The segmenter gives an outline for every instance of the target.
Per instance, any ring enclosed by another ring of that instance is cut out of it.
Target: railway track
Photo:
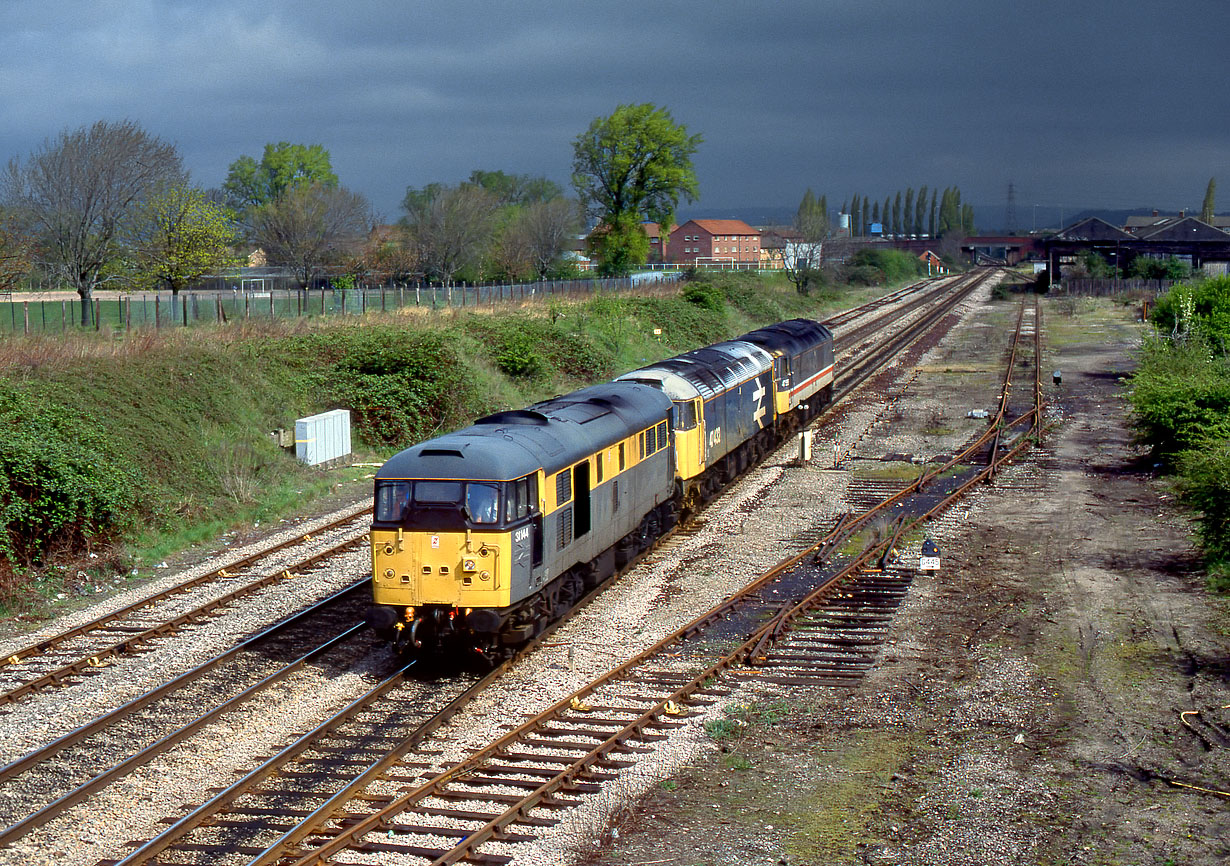
[[[187,627],[197,625],[230,609],[235,604],[357,547],[365,539],[370,508],[321,525],[310,534],[289,539],[259,550],[67,630],[43,638],[7,652],[0,667],[0,708],[44,689],[72,685],[127,656],[142,652]],[[288,558],[285,554],[302,545],[316,543],[325,536],[338,536],[342,539],[306,557]],[[262,565],[267,565],[282,553],[275,566],[260,573]]]
[[[450,699],[439,715],[409,725],[404,712],[383,711],[401,726],[362,732],[343,727],[349,722],[330,720],[251,774],[241,784],[225,790],[124,859],[105,863],[219,862],[229,852],[237,862],[272,863],[303,853],[309,863],[333,855],[308,843],[327,827],[335,837],[358,840],[358,850],[422,854],[435,862],[454,862],[455,857],[502,863],[500,856],[477,853],[471,840],[481,837],[500,843],[522,841],[553,822],[549,816],[526,814],[537,803],[550,810],[566,808],[572,796],[591,790],[665,730],[677,725],[670,708],[686,698],[704,701],[711,691],[692,685],[663,699],[657,692],[635,703],[593,704],[599,685],[573,694],[552,709],[558,714],[521,729],[532,731],[527,740],[517,742],[525,755],[541,757],[543,745],[534,738],[554,731],[591,731],[575,736],[587,744],[602,734],[601,743],[569,762],[562,776],[546,774],[551,765],[563,765],[563,758],[516,763],[510,760],[512,740],[492,745],[485,757],[499,756],[496,761],[473,765],[473,776],[460,764],[441,770],[436,755],[412,751],[484,686],[477,683]],[[841,575],[840,580],[862,580],[842,598],[820,598],[811,607],[819,611],[800,632],[811,638],[811,650],[793,650],[785,656],[768,656],[770,640],[757,638],[752,659],[775,660],[759,673],[779,677],[812,676],[798,671],[811,663],[813,674],[828,673],[833,680],[850,681],[851,675],[837,671],[848,660],[852,670],[867,662],[868,648],[909,585],[901,573],[879,571],[858,576],[857,565]],[[922,490],[990,440],[992,430],[947,464],[856,517],[847,518],[792,562],[780,566],[745,592],[743,619],[763,623],[772,596],[793,598],[817,576],[809,571],[791,591],[788,581],[768,590],[767,584],[809,557],[831,551],[854,532],[863,531],[875,515],[902,503],[904,496],[943,501],[943,494]],[[465,828],[460,848],[418,847],[399,838],[393,843],[367,837],[373,825],[394,836],[422,835],[423,828],[439,829],[443,817]],[[315,792],[336,786],[337,792],[314,808],[303,807],[303,790],[276,791],[272,784],[286,773],[285,762],[306,755],[313,770],[294,770],[290,777],[311,779]],[[730,606],[704,616],[674,637],[687,643],[689,653],[708,643],[699,636],[738,619]],[[646,680],[678,687],[684,653],[660,657],[661,669],[651,668],[621,686],[641,688]],[[406,819],[407,795],[363,794],[368,785],[383,789],[408,785],[418,792],[418,814]],[[370,692],[375,699],[396,691],[406,676],[402,670]],[[375,820],[359,816],[358,803],[391,806]],[[401,737],[376,760],[353,744],[386,744],[397,738]],[[775,640],[787,632],[780,611],[768,619]],[[990,449],[992,468],[1024,447],[1019,444],[996,459],[996,449]],[[1014,430],[1037,417],[1037,410],[1007,426]],[[500,779],[514,783],[498,792],[486,790]],[[497,813],[491,803],[507,801],[514,809]],[[944,319],[945,311],[929,318],[932,329]],[[927,330],[918,328],[911,339],[920,340]],[[1028,442],[1029,432],[1017,434],[1017,442]],[[367,712],[372,705],[364,702],[355,712]],[[462,784],[463,777],[478,781],[473,787]],[[506,828],[515,823],[522,829],[510,834]],[[854,624],[863,630],[856,634],[846,627]],[[945,489],[956,481],[944,476]],[[983,481],[981,475],[962,487]],[[530,799],[519,795],[532,788]],[[551,749],[563,748],[553,739]]]
[[[14,841],[136,769],[147,764],[261,692],[275,687],[310,664],[342,670],[371,652],[371,642],[365,639],[362,611],[367,602],[366,581],[360,581],[224,651],[197,666],[0,767],[0,781],[4,792],[0,799],[0,844]]]

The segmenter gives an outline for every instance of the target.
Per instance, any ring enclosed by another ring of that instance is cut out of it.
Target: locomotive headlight
[[[473,572],[477,571],[477,567],[476,560],[472,559],[463,560],[462,570],[466,572]]]

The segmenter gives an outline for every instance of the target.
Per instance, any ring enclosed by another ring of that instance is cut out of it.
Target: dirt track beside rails
[[[641,864],[1214,864],[1230,858],[1230,798],[1214,793],[1230,791],[1230,614],[1226,600],[1209,597],[1185,521],[1131,439],[1121,383],[1140,332],[1131,310],[1107,303],[1047,302],[1045,370],[1062,369],[1064,383],[1049,396],[1062,417],[1033,463],[1013,470],[941,529],[945,569],[936,577],[919,577],[896,620],[894,637],[873,675],[851,691],[799,690],[755,708],[738,738],[720,743],[625,814],[583,861],[594,866]]]

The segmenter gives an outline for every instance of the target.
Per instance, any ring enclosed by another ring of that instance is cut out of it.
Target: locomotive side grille
[[[560,512],[560,518],[558,526],[558,538],[557,549],[562,550],[570,544],[573,539],[573,507],[570,506]]]

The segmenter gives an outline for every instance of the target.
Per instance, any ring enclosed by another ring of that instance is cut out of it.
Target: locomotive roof
[[[706,399],[727,388],[734,386],[771,367],[773,359],[764,349],[750,342],[735,340],[717,344],[688,352],[621,376],[619,380],[653,383],[660,387],[674,400],[685,400],[700,396]]]
[[[472,426],[410,447],[391,457],[376,474],[377,480],[407,478],[511,480],[541,468],[550,474],[667,418],[671,407],[669,397],[651,386],[629,382],[612,382],[587,388],[532,405],[525,409],[501,412],[477,420]]]
[[[816,321],[803,318],[797,318],[761,328],[750,332],[737,339],[750,342],[773,352],[783,352],[789,354],[797,354],[819,344],[832,341],[832,335],[827,327]]]

